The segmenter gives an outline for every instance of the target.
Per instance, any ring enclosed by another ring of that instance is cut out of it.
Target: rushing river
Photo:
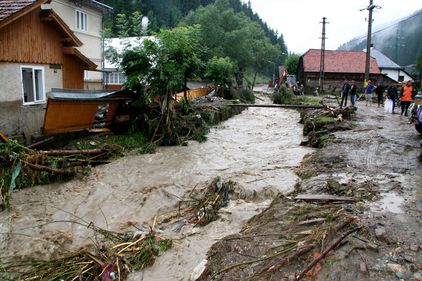
[[[94,168],[90,175],[82,179],[60,184],[32,188],[14,193],[12,201],[13,211],[0,214],[0,249],[6,256],[53,252],[56,248],[45,241],[58,242],[67,248],[75,248],[91,242],[92,233],[82,225],[62,221],[94,222],[97,226],[117,231],[135,230],[129,227],[134,224],[145,227],[150,224],[155,216],[166,212],[197,185],[205,185],[218,175],[225,181],[231,180],[237,183],[239,189],[229,205],[221,210],[222,215],[220,219],[202,228],[193,228],[183,232],[173,248],[159,257],[154,265],[143,272],[134,273],[129,276],[129,280],[189,280],[193,270],[205,259],[208,249],[216,240],[239,231],[247,220],[268,206],[275,194],[279,192],[285,193],[291,191],[298,179],[292,170],[311,149],[299,145],[302,138],[302,126],[298,123],[300,114],[295,111],[276,108],[251,108],[211,129],[206,143],[189,142],[189,146],[167,147],[160,148],[155,154],[128,156],[117,160],[110,164]]]

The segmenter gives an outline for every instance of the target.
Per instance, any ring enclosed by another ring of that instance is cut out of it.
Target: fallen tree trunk
[[[301,280],[308,271],[310,270],[319,262],[332,250],[338,246],[344,238],[345,238],[352,233],[357,231],[362,228],[361,227],[357,227],[346,232],[340,237],[329,247],[317,258],[312,261],[309,265],[297,275],[296,276],[294,280],[297,281]]]
[[[100,154],[106,152],[105,150],[101,149],[89,149],[87,150],[55,150],[45,151],[41,151],[41,153],[51,156],[57,156],[76,155],[80,154],[87,155],[95,155]]]
[[[319,105],[301,105],[283,104],[231,104],[228,106],[237,107],[253,107],[272,108],[282,108],[301,109],[320,109],[324,108],[323,106]]]
[[[57,174],[68,175],[72,174],[72,172],[64,170],[51,168],[51,167],[39,165],[33,164],[23,161],[22,162],[30,168],[34,170],[41,171],[43,171]]]

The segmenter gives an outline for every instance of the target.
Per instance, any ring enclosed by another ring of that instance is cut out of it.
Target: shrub
[[[287,104],[292,103],[295,99],[295,97],[291,90],[286,87],[285,85],[281,85],[281,87],[276,91],[274,93],[271,98],[274,104]]]

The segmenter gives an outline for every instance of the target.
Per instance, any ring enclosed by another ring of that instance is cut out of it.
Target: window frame
[[[123,72],[119,71],[111,71],[107,73],[107,84],[110,85],[122,85],[126,82],[126,78]]]
[[[88,13],[81,10],[76,9],[75,12],[75,28],[77,31],[86,32],[88,31]]]
[[[46,102],[46,98],[45,77],[45,70],[44,66],[25,65],[21,65],[20,68],[21,88],[21,93],[23,105],[29,105],[42,104]],[[25,103],[24,84],[23,70],[24,68],[31,69],[34,74],[36,69],[41,71],[41,77],[42,81],[41,85],[42,85],[41,99],[37,100],[36,99],[36,88],[35,75],[33,75],[32,80],[32,86],[34,90],[34,101],[26,102]]]

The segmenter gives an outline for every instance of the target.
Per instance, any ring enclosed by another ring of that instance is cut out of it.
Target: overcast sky
[[[329,24],[326,25],[326,49],[337,49],[338,46],[356,37],[366,36],[368,11],[360,11],[360,9],[365,8],[369,5],[369,0],[251,0],[252,9],[273,29],[283,34],[289,52],[303,53],[311,48],[315,48],[319,49],[321,45],[322,18],[326,17]],[[373,15],[374,22],[373,27],[374,31],[380,26],[385,26],[388,22],[393,22],[410,15],[416,11],[422,9],[422,1],[418,0],[373,0],[374,4],[383,7],[380,9],[376,9]]]

